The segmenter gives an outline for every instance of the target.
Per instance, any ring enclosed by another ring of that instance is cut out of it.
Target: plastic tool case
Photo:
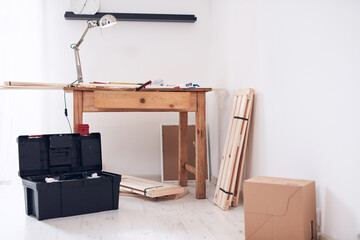
[[[101,211],[118,209],[119,191],[119,186],[121,179],[121,175],[106,172],[102,172],[101,142],[99,133],[93,133],[86,136],[82,136],[78,134],[66,134],[31,136],[18,136],[19,158],[19,174],[22,179],[24,189],[26,213],[29,215],[33,215],[39,220],[76,215]],[[47,183],[44,178],[54,178],[57,182]]]

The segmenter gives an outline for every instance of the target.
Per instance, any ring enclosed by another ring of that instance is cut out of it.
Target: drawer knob
[[[143,98],[141,98],[140,101],[141,103],[145,103],[145,99]]]

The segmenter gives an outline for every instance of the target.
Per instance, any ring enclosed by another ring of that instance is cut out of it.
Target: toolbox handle
[[[42,135],[29,135],[28,137],[29,139],[34,138],[41,138],[44,136]]]

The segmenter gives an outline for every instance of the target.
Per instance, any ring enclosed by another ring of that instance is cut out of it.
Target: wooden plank
[[[175,200],[180,198],[188,194],[189,194],[189,189],[187,188],[183,188],[183,192],[181,193],[170,195],[165,196],[161,197],[158,198],[160,199],[171,199]]]
[[[185,166],[187,164],[188,160],[188,113],[186,112],[180,112],[179,115],[179,138],[178,147],[179,151],[178,162],[178,175],[179,185],[182,186],[187,186],[188,176]]]
[[[120,188],[119,195],[122,196],[138,197],[142,198],[146,198],[146,197],[139,194],[134,193],[131,191],[125,190],[127,189]]]
[[[218,183],[216,186],[216,188],[213,201],[216,203],[218,200],[218,194],[220,190],[220,184],[218,184],[222,181],[222,177],[224,174],[225,164],[227,164],[226,161],[226,154],[228,150],[229,139],[228,135],[229,137],[231,135],[232,127],[234,120],[233,116],[235,115],[235,111],[237,110],[238,97],[239,96],[235,95],[231,112],[228,125],[227,135],[222,156],[221,161],[218,178]]]
[[[254,99],[255,95],[253,88],[249,94],[249,108],[247,129],[246,130],[244,144],[243,150],[240,157],[240,171],[238,171],[236,182],[236,186],[234,191],[234,195],[231,204],[231,206],[235,207],[238,206],[240,192],[241,184],[243,178],[244,166],[246,154],[248,140],[250,125],[251,121],[252,111],[254,103]]]
[[[0,90],[63,90],[63,88],[49,86],[0,86]]]
[[[250,88],[244,88],[246,89],[241,89],[237,90],[235,94],[238,96],[240,96],[244,95],[249,97],[253,95],[254,94],[254,90]]]
[[[136,189],[143,190],[149,187],[160,186],[162,187],[167,186],[175,186],[165,183],[163,183],[146,179],[132,176],[127,175],[123,175],[122,177],[121,184],[122,186],[131,188]]]
[[[4,81],[4,86],[11,86],[31,87],[49,87],[58,89],[62,89],[68,85],[69,84],[63,83],[56,83],[38,82],[26,82],[8,81]]]
[[[124,192],[134,194],[139,196],[146,197],[144,194],[144,192],[139,190],[134,189],[125,187],[124,186],[120,186],[120,193]]]
[[[174,194],[178,194],[183,192],[183,188],[179,186],[167,187],[161,186],[155,186],[158,187],[153,189],[150,187],[146,188],[143,190],[141,190],[125,186],[126,185],[120,185],[121,188],[119,189],[125,189],[134,193],[148,197],[153,198],[165,196]],[[124,183],[127,184],[129,183]]]
[[[67,87],[71,84],[69,83],[59,83],[39,82],[28,82],[8,81],[4,81],[4,85],[14,87],[14,86],[31,87],[57,88],[58,89],[71,88],[77,90],[75,89],[83,88],[96,89],[96,87],[115,88],[122,88],[135,90],[133,89],[139,86],[137,85],[127,84],[123,85],[115,84],[105,84],[87,83],[75,84],[73,85],[77,87]]]
[[[138,193],[136,193],[132,190],[131,190],[121,187],[119,192],[120,196],[141,197],[140,198],[155,200],[164,200],[168,199],[171,200],[175,200],[180,198],[190,193],[188,188],[182,188],[182,192],[177,194],[168,195],[154,198],[149,198],[145,196]]]
[[[190,172],[194,174],[196,174],[196,168],[188,164],[185,164],[185,169]]]
[[[234,193],[234,182],[236,179],[239,163],[240,155],[242,151],[243,147],[244,138],[246,129],[247,121],[242,119],[235,119],[240,122],[239,137],[238,144],[236,148],[234,158],[232,162],[231,163],[231,167],[232,171],[229,172],[230,177],[227,178],[227,184],[224,186],[229,192]],[[222,200],[221,204],[226,210],[230,207],[233,194],[229,195],[226,195],[226,200],[224,197]],[[246,118],[247,120],[246,110],[248,107],[248,101],[247,96],[243,96],[244,106],[244,111],[242,108],[240,115],[240,117]]]
[[[231,205],[237,205],[238,197],[238,193],[240,189],[242,175],[244,162],[244,158],[246,151],[246,146],[249,129],[249,123],[251,119],[254,91],[253,89],[244,89],[237,91],[234,97],[233,112],[235,114],[231,114],[229,126],[230,130],[227,135],[226,143],[224,147],[224,152],[220,169],[217,186],[215,192],[214,203],[224,210],[228,210]],[[225,191],[220,191],[221,188]]]
[[[146,192],[146,196],[153,197],[151,198],[165,196],[175,194],[179,194],[183,192],[183,188],[180,186],[175,186],[171,187],[166,187],[151,189]]]
[[[74,91],[73,94],[74,113],[74,117],[73,124],[74,122],[73,130],[74,128],[74,133],[78,133],[78,127],[77,129],[78,124],[83,124],[83,92],[81,91]]]
[[[147,188],[145,193],[145,190],[143,190],[143,191],[125,186],[124,185],[120,185],[121,187],[122,188],[137,194],[152,198],[160,197],[169,195],[178,194],[183,192],[183,188],[179,186],[168,187],[164,187],[156,186],[158,188],[151,189],[151,187]]]
[[[196,171],[196,199],[206,199],[206,174],[207,170],[206,145],[206,120],[205,111],[206,105],[205,92],[198,92],[198,105],[196,115],[196,161],[195,165]]]
[[[242,137],[242,141],[240,150],[237,155],[236,160],[235,167],[232,178],[232,181],[230,185],[230,191],[234,193],[233,195],[229,195],[228,200],[225,205],[226,209],[234,203],[234,197],[237,206],[238,199],[238,195],[240,188],[243,170],[244,162],[244,158],[246,150],[246,144],[245,144],[249,129],[249,125],[251,118],[251,116],[253,101],[254,92],[253,89],[249,89],[246,93],[247,98],[248,102],[245,117],[245,118],[249,120],[244,122],[244,127],[241,133]]]
[[[236,159],[236,155],[239,144],[240,143],[241,133],[242,124],[243,120],[240,121],[236,119],[234,119],[235,123],[235,129],[233,133],[233,138],[231,141],[231,147],[229,148],[228,157],[228,164],[222,181],[221,188],[227,192],[230,192],[230,184],[233,173],[234,163],[235,165]],[[220,196],[218,203],[219,205],[222,209],[227,210],[228,208],[226,202],[228,198],[229,194],[226,193],[222,191],[221,190],[219,194]],[[241,96],[241,100],[238,116],[244,117],[247,101],[246,96]]]
[[[219,188],[224,189],[223,185],[224,186],[226,178],[226,174],[228,173],[229,163],[229,159],[231,156],[231,151],[235,136],[235,130],[238,122],[234,120],[234,116],[239,115],[240,108],[242,99],[241,96],[236,96],[234,97],[235,107],[234,111],[231,115],[230,117],[231,125],[230,123],[231,128],[229,133],[228,133],[226,141],[226,145],[224,147],[224,152],[222,158],[223,166],[219,175],[216,191],[214,199],[215,200],[215,204],[219,205],[220,204],[223,193]]]
[[[134,109],[148,109],[155,110],[159,109],[166,110],[188,110],[191,106],[190,93],[182,92],[177,93],[159,92],[124,92],[108,91],[96,90],[94,98],[94,107],[99,108],[111,108]]]
[[[125,188],[135,193],[143,195],[149,197],[153,198],[158,197],[169,195],[182,193],[183,192],[183,188],[179,186],[164,183],[145,179],[136,177],[123,175],[122,180],[120,184],[120,187]]]
[[[243,148],[246,133],[247,129],[248,121],[240,119],[237,120],[242,122],[242,128],[240,131],[240,142],[236,153],[235,162],[234,162],[232,175],[230,179],[229,192],[232,192],[233,194],[228,196],[226,204],[227,207],[230,207],[233,198],[236,185],[236,183],[238,172],[242,172],[242,168],[240,166],[241,155],[244,149],[244,146]],[[249,100],[247,96],[244,97],[247,98],[243,101],[246,101],[246,107],[244,115],[244,118],[249,119],[249,110],[250,108],[249,104]]]

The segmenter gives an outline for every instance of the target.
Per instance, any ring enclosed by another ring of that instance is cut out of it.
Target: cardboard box
[[[255,177],[244,182],[244,200],[245,222],[245,236],[247,240],[317,240],[316,209],[315,181],[267,177]]]

